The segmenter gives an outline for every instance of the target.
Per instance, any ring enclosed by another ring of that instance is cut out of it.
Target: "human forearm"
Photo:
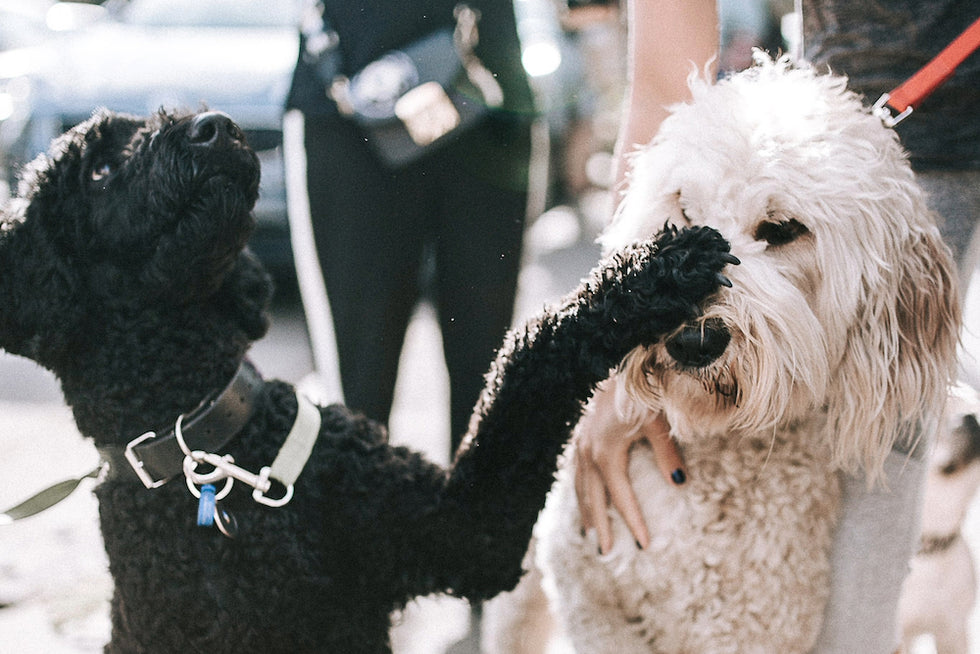
[[[667,114],[667,106],[689,99],[688,76],[695,71],[714,76],[719,45],[718,15],[715,0],[629,0],[629,85],[614,163],[617,188],[622,188],[627,169],[625,157],[639,144],[645,144],[653,137]]]

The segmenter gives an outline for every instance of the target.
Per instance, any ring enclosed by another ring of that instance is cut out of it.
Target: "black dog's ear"
[[[0,223],[0,347],[9,352],[27,357],[46,367],[50,368],[69,351],[72,340],[79,337],[81,308],[76,301],[78,282],[74,269],[64,261],[39,221]]]

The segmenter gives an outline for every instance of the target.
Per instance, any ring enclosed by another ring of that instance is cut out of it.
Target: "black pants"
[[[450,379],[452,447],[455,452],[483,383],[483,377],[512,317],[527,202],[527,172],[530,148],[530,126],[526,120],[493,119],[439,151],[397,172],[384,167],[365,143],[361,131],[341,117],[305,117],[308,192],[315,240],[335,326],[341,375],[346,405],[387,423],[392,402],[398,362],[408,322],[422,290],[420,283],[424,254],[431,253],[435,264],[430,291],[436,306]]]

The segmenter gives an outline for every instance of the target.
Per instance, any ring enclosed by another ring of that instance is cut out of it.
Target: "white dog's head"
[[[844,85],[847,80],[760,56],[755,67],[716,84],[691,79],[693,102],[675,107],[654,140],[633,158],[629,190],[602,243],[609,249],[649,236],[668,223],[711,225],[724,235],[743,264],[725,270],[735,285],[717,294],[696,323],[689,324],[657,346],[631,354],[622,371],[631,396],[648,406],[665,410],[680,440],[704,434],[775,432],[818,417],[836,464],[850,471],[862,465],[873,477],[897,438],[912,437],[937,420],[953,368],[960,310],[952,263],[894,132],[884,127]]]

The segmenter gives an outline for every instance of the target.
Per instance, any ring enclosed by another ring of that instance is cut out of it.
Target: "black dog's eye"
[[[110,163],[106,162],[102,162],[94,166],[90,174],[92,181],[101,181],[112,174],[112,167]]]
[[[794,241],[805,234],[810,232],[804,225],[794,218],[783,220],[774,220],[761,223],[756,229],[753,237],[758,241],[764,241],[770,246],[774,247],[784,245]]]

